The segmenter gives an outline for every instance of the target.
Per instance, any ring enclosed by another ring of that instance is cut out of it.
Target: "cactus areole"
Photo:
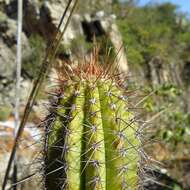
[[[44,161],[45,165],[44,170],[44,185],[46,190],[133,190],[137,190],[139,181],[138,170],[138,163],[140,159],[139,153],[140,141],[137,134],[138,126],[135,121],[133,113],[128,108],[128,98],[123,88],[118,84],[114,78],[104,72],[100,72],[95,66],[90,65],[84,76],[82,71],[76,78],[76,73],[74,78],[62,83],[60,82],[60,87],[59,91],[56,95],[57,99],[51,106],[50,113],[45,122],[45,130]]]

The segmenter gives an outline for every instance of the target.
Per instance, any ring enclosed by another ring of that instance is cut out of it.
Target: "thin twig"
[[[14,134],[15,139],[16,137],[16,136],[19,124],[19,115],[20,99],[20,95],[21,77],[22,57],[22,38],[21,40],[22,32],[22,26],[23,8],[23,0],[21,0],[17,2],[18,9],[17,24],[17,52],[16,69],[16,79],[15,96],[15,104],[14,117],[15,123]],[[16,183],[17,181],[17,156],[15,153],[14,158],[13,176],[12,177],[13,183]],[[17,185],[15,185],[13,189],[15,190],[17,189]]]

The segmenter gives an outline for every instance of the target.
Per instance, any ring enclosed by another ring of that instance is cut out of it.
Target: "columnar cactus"
[[[63,189],[68,190],[137,190],[139,181],[138,170],[138,163],[140,162],[139,149],[141,145],[138,135],[138,127],[133,114],[128,108],[128,97],[125,92],[115,79],[105,72],[101,72],[94,64],[90,64],[86,70],[81,69],[80,75],[77,71],[74,78],[61,82],[59,91],[56,95],[57,99],[51,106],[50,113],[46,121],[46,133],[44,153],[44,159],[45,167],[44,169],[45,175],[44,185],[46,190],[59,190]]]

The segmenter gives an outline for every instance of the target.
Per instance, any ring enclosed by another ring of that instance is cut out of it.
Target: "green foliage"
[[[155,86],[154,89],[150,88],[146,88],[145,93],[149,93],[153,91],[156,92],[151,96],[147,98],[143,105],[147,112],[153,113],[157,113],[161,111],[161,110],[165,110],[164,114],[160,116],[160,120],[158,120],[157,133],[163,141],[167,142],[169,145],[175,149],[176,145],[179,143],[189,144],[190,142],[190,113],[186,113],[181,109],[180,105],[178,105],[181,100],[181,96],[183,93],[182,89],[172,84],[166,84]]]
[[[2,13],[0,9],[0,23],[6,21],[7,17],[3,12]]]
[[[168,113],[168,127],[162,130],[161,132],[163,140],[167,141],[168,142],[174,143],[175,145],[178,143],[190,143],[190,114],[187,114],[183,112],[175,111],[174,112]]]
[[[171,101],[175,100],[176,97],[181,95],[182,91],[180,88],[170,83],[167,84],[167,83],[164,84],[156,87],[155,92],[156,95],[168,98],[168,99],[166,100]]]
[[[121,14],[118,9],[118,25],[123,36],[124,43],[127,48],[126,49],[128,56],[129,63],[134,64],[141,64],[146,63],[156,56],[160,57],[167,62],[175,59],[176,62],[180,60],[189,59],[189,54],[187,49],[190,39],[190,34],[189,30],[190,22],[185,15],[180,15],[177,11],[177,6],[170,3],[164,3],[166,4],[156,5],[157,4],[148,5],[145,7],[140,8],[136,6],[130,7],[124,4],[122,9],[126,10],[125,16]],[[175,58],[177,54],[177,59]]]
[[[108,36],[100,36],[102,37],[98,37],[96,40],[97,45],[98,43],[100,50],[99,52],[100,56],[100,60],[101,58],[103,59],[99,61],[101,61],[102,64],[104,61],[106,56],[110,58],[106,61],[110,62],[105,64],[112,64],[115,60],[117,53],[116,54],[115,49],[111,41]]]
[[[189,52],[190,32],[190,22],[185,15],[179,13],[176,6],[166,2],[165,4],[159,5],[152,4],[145,7],[130,6],[126,4],[122,4],[122,15],[120,9],[115,9],[119,18],[117,22],[123,37],[124,42],[128,59],[130,64],[135,64],[139,65],[146,64],[154,57],[158,56],[167,63],[168,62],[173,62],[178,63],[188,61],[190,60]],[[151,87],[147,92],[148,94],[155,90],[155,95],[147,98],[143,105],[148,113],[157,113],[162,110],[166,110],[161,118],[156,125],[158,132],[162,139],[170,144],[175,146],[176,143],[189,143],[188,139],[190,139],[189,130],[190,127],[188,121],[189,113],[185,113],[179,104],[183,90],[172,84],[163,84],[163,85]]]
[[[10,106],[4,105],[0,105],[0,121],[3,121],[7,120],[10,115],[12,111],[12,107]]]
[[[174,185],[173,190],[182,190],[182,189],[179,185],[175,184]]]
[[[46,45],[44,39],[40,36],[36,34],[35,35],[31,35],[29,39],[29,43],[31,48],[31,51],[27,56],[23,57],[22,75],[27,78],[31,78],[32,79],[38,76],[40,66],[44,57],[44,54]]]
[[[135,1],[131,0],[124,3],[119,3],[119,1],[113,1],[113,9],[117,15],[117,23],[122,34],[128,60],[131,68],[133,69],[137,66],[143,66],[144,70],[148,68],[144,67],[155,57],[159,57],[165,64],[170,63],[169,67],[164,65],[161,69],[168,68],[172,69],[171,64],[180,64],[190,60],[190,53],[189,55],[190,48],[189,44],[190,40],[190,22],[186,15],[178,12],[178,7],[170,3],[158,4],[151,4],[145,7],[139,7],[135,5]],[[184,95],[184,91],[183,87],[168,83],[149,87],[146,93],[156,92],[151,96],[150,96],[143,102],[143,106],[148,113],[148,120],[161,112],[158,118],[153,121],[154,129],[157,130],[157,137],[161,139],[166,146],[173,147],[175,148],[178,143],[185,144],[189,143],[190,136],[189,115],[188,111],[185,111]],[[173,189],[179,189],[177,185]],[[170,75],[168,79],[170,81]]]
[[[57,51],[57,55],[66,53],[68,51],[69,47],[65,46],[67,45],[61,44],[60,43],[58,50]]]
[[[93,44],[86,41],[84,37],[85,36],[78,35],[80,36],[78,36],[71,41],[71,43],[70,48],[74,55],[80,55],[81,57],[81,53],[83,54],[91,50],[93,46]]]
[[[104,0],[105,1],[99,0],[86,0],[84,1],[79,1],[78,4],[78,10],[77,10],[78,12],[83,14],[85,11],[85,13],[89,13],[93,14],[97,12],[97,11],[104,10],[106,12],[110,12],[111,10],[111,4],[108,4],[108,1]],[[106,5],[106,10],[105,8]]]

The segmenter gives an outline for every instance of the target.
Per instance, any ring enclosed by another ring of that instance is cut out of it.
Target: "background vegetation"
[[[189,98],[189,84],[190,74],[187,66],[190,60],[190,21],[187,15],[179,11],[177,6],[171,3],[159,4],[150,4],[144,7],[137,7],[133,0],[127,3],[115,3],[114,10],[117,15],[117,22],[123,37],[125,49],[131,70],[133,70],[133,76],[138,78],[139,70],[141,71],[141,80],[144,75],[144,80],[141,84],[142,88],[146,94],[153,92],[151,96],[147,98],[143,105],[147,113],[146,117],[148,118],[157,113],[164,111],[152,124],[155,134],[152,138],[156,143],[151,144],[150,152],[153,152],[154,156],[164,164],[168,175],[171,176],[179,182],[183,183],[183,188],[190,189],[190,185],[188,181],[190,161],[190,111],[189,107],[190,103]],[[163,75],[157,83],[154,83],[154,76],[156,79],[156,72],[151,73],[151,70],[156,67],[158,72],[162,71],[166,72],[169,77],[165,81]],[[159,65],[156,65],[155,59],[160,60]],[[137,86],[139,85],[139,81],[137,79]],[[178,80],[178,75],[181,80]]]

